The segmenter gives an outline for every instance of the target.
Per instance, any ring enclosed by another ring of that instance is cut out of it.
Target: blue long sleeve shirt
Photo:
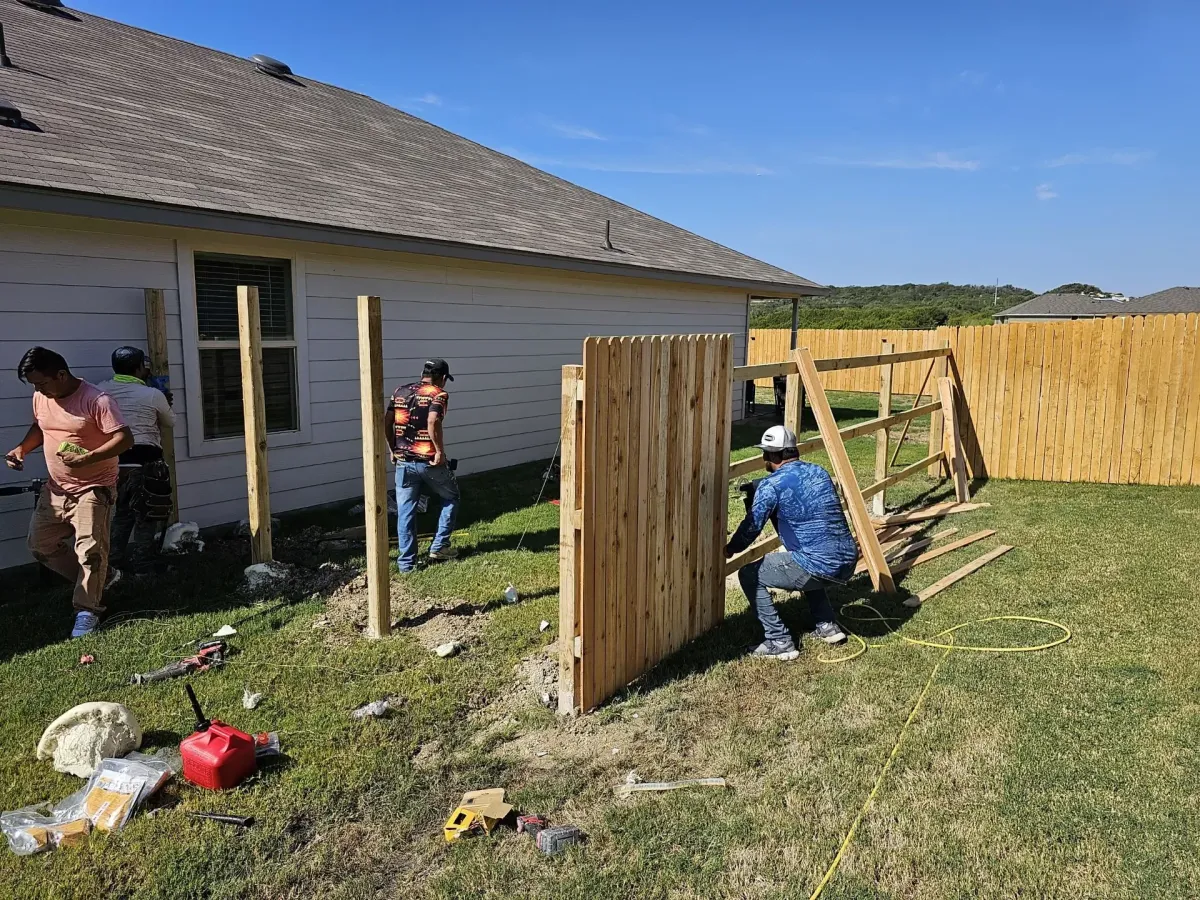
[[[775,472],[758,481],[751,509],[729,542],[729,550],[735,554],[751,546],[769,520],[773,522],[784,546],[799,565],[812,575],[844,583],[853,574],[858,554],[856,542],[850,532],[831,477],[819,466],[799,459],[783,465]]]

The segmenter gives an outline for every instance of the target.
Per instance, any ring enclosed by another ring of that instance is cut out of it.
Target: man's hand
[[[23,470],[23,463],[24,451],[19,446],[5,455],[5,462],[8,468],[18,471]]]
[[[439,449],[435,449],[434,456],[431,465],[435,467],[441,466],[445,460],[444,453]]]
[[[173,395],[172,391],[168,390],[164,392],[164,393],[169,406],[173,407]]]
[[[59,458],[68,468],[74,469],[89,465],[92,461],[90,452],[79,453],[68,451],[61,451],[56,454]]]

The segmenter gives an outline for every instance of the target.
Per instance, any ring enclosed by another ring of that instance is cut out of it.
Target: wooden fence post
[[[582,573],[581,521],[582,509],[582,462],[583,386],[584,366],[568,365],[562,368],[560,474],[559,653],[558,712],[562,715],[572,715],[576,708],[576,686],[580,669],[575,650],[581,618],[579,609]]]
[[[377,638],[387,636],[391,629],[390,592],[390,571],[388,549],[385,447],[387,446],[383,420],[383,365],[381,301],[379,296],[360,295],[357,299],[357,311],[364,490],[364,503],[368,600],[368,634]]]
[[[943,448],[943,436],[944,418],[942,409],[931,413],[928,446],[928,452],[931,457]],[[940,380],[948,375],[948,357],[943,356],[935,360],[934,375],[934,388]],[[935,477],[942,471],[947,471],[946,462],[938,462],[931,465],[928,470],[928,475]],[[945,340],[935,341],[935,347],[946,348],[950,346],[949,341]]]
[[[150,368],[155,375],[169,379],[169,364],[164,295],[161,289],[146,288],[144,292],[146,313],[147,341]],[[165,425],[160,427],[163,458],[170,472],[172,508],[167,521],[168,526],[179,521],[178,485],[173,428]]]
[[[953,381],[948,377],[943,377],[938,380],[938,386],[945,422],[944,432],[942,437],[943,443],[956,491],[956,499],[960,502],[966,502],[970,499],[963,444],[960,431],[956,392]]]
[[[248,517],[250,530],[252,563],[268,562],[273,560],[272,543],[263,379],[259,291],[256,286],[237,286],[240,357],[242,382],[248,497]]]
[[[877,431],[877,440],[875,470],[875,479],[877,483],[887,478],[889,466],[889,429],[885,427]],[[883,365],[880,369],[879,418],[891,416],[893,365]],[[875,515],[882,516],[886,513],[885,487],[872,497],[872,510]],[[882,343],[882,354],[891,354],[894,350],[893,345],[885,339]]]

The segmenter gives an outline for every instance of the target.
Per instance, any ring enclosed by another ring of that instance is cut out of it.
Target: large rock
[[[86,778],[91,775],[101,760],[107,758],[119,758],[140,747],[142,739],[142,729],[134,715],[121,704],[100,701],[81,704],[69,710],[51,723],[44,732],[37,747],[37,759],[53,758],[53,766],[58,771]]]

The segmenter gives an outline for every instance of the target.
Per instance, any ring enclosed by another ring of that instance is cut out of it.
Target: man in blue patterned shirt
[[[764,631],[764,642],[752,651],[757,655],[793,661],[800,653],[772,601],[769,588],[805,594],[815,621],[815,635],[828,643],[839,643],[847,638],[834,620],[834,613],[825,587],[831,583],[845,583],[854,572],[858,556],[857,545],[848,528],[833,481],[824,468],[798,459],[796,433],[779,425],[766,430],[760,443],[768,476],[757,482],[748,514],[725,548],[727,557],[749,548],[769,520],[773,523],[785,549],[738,570],[739,580],[748,599],[752,601]]]

